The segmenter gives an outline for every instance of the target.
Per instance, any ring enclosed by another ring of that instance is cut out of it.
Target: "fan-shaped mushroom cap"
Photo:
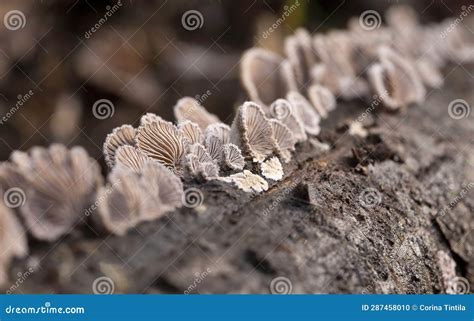
[[[281,180],[283,177],[283,169],[281,164],[278,158],[277,157],[273,157],[260,164],[262,174],[265,178],[277,181]]]
[[[212,124],[207,127],[205,132],[205,136],[208,137],[214,136],[218,138],[222,144],[226,144],[230,142],[230,130],[231,130],[229,126],[223,123],[214,123],[216,124]]]
[[[308,134],[313,135],[318,135],[320,132],[320,125],[319,127],[320,120],[320,116],[316,112],[312,106],[307,100],[304,96],[297,92],[292,91],[287,94],[287,99],[292,106],[296,116],[304,125],[305,130]]]
[[[11,210],[3,204],[3,200],[0,200],[0,285],[4,284],[8,281],[7,270],[11,261],[15,257],[23,257],[29,252],[24,230],[20,223]],[[4,194],[0,189],[0,195]]]
[[[243,169],[245,165],[245,161],[243,155],[242,157],[241,151],[237,146],[231,143],[223,145],[223,162],[224,166],[233,170],[241,170]]]
[[[322,118],[328,118],[328,112],[334,110],[336,105],[335,97],[329,89],[323,86],[319,85],[312,85],[308,90],[308,95],[311,102],[314,107],[318,113]]]
[[[178,124],[178,128],[183,137],[187,140],[188,144],[192,145],[193,144],[198,143],[202,144],[204,140],[204,137],[200,128],[197,124],[192,122],[193,121],[186,120]]]
[[[399,55],[392,49],[388,47],[380,47],[379,54],[380,64],[374,64],[369,70],[369,78],[376,93],[382,98],[385,105],[390,108],[394,109],[414,103],[418,103],[424,100],[426,91],[414,67],[410,62]]]
[[[164,121],[162,117],[158,116],[157,114],[151,113],[147,113],[141,117],[140,121],[140,125],[145,125],[154,122],[160,121]]]
[[[18,209],[25,221],[26,226],[33,236],[42,240],[52,241],[69,232],[72,227],[78,223],[86,211],[94,202],[97,189],[102,182],[100,169],[96,161],[92,159],[82,147],[74,147],[70,150],[61,145],[53,144],[49,148],[33,147],[28,154],[23,152],[15,151],[11,156],[14,170],[23,178],[19,187],[25,192],[25,204]]]
[[[259,193],[268,190],[268,185],[267,181],[260,176],[253,173],[247,170],[225,177],[221,177],[217,178],[218,180],[234,184],[240,189],[246,192],[254,192]]]
[[[241,80],[251,100],[268,107],[274,100],[283,97],[281,96],[294,86],[293,82],[289,74],[291,71],[291,64],[283,64],[283,59],[279,56],[269,51],[259,48],[252,48],[244,53],[241,62]]]
[[[145,154],[135,147],[131,146],[122,146],[117,149],[115,158],[117,167],[119,165],[125,166],[138,173],[146,162],[152,160],[145,155]]]
[[[270,121],[273,131],[273,136],[276,142],[277,148],[278,153],[283,157],[285,162],[291,161],[291,151],[294,151],[295,147],[296,141],[292,133],[287,126],[282,123],[278,120],[272,118]]]
[[[125,167],[115,167],[109,175],[109,180],[110,184],[106,187],[102,188],[99,194],[99,213],[106,228],[113,233],[120,235],[124,235],[126,231],[135,226],[141,222],[156,219],[162,216],[167,212],[182,206],[183,187],[180,179],[164,166],[156,162],[150,161],[145,163],[139,172],[135,172]]]
[[[190,146],[189,153],[186,157],[186,161],[187,167],[190,172],[194,177],[203,178],[206,180],[219,176],[219,168],[217,164],[213,159],[204,146],[200,144],[195,144]]]
[[[284,45],[284,50],[292,68],[296,80],[298,84],[298,89],[305,89],[311,80],[310,69],[316,62],[317,58],[312,46],[312,40],[310,35],[307,30],[299,27],[292,36],[286,37]]]
[[[231,137],[230,141],[239,147],[244,153],[252,158],[254,162],[261,162],[266,158],[272,154],[276,144],[273,135],[272,128],[268,120],[265,116],[260,106],[252,102],[245,102],[239,109],[232,125],[231,130]]]
[[[297,142],[301,142],[306,140],[307,136],[305,130],[304,125],[300,119],[296,115],[293,106],[285,99],[278,99],[272,103],[270,107],[271,111],[270,116],[279,120],[289,128]]]
[[[129,125],[122,125],[122,126],[115,128],[112,133],[108,134],[108,135],[103,146],[103,152],[105,156],[105,161],[109,167],[113,167],[115,164],[115,154],[117,150],[120,146],[128,145],[135,146],[136,129]]]
[[[169,168],[175,173],[180,174],[181,170],[181,165],[186,149],[186,145],[184,137],[172,123],[165,121],[155,121],[139,127],[136,139],[138,148],[149,157],[156,160]]]
[[[223,155],[222,156],[223,150],[223,145],[221,141],[218,137],[214,136],[207,136],[205,140],[205,145],[207,150],[209,154],[212,158],[215,163],[217,164],[221,163]]]
[[[197,124],[200,128],[203,131],[211,124],[220,122],[219,118],[213,114],[209,113],[205,108],[200,105],[198,101],[193,98],[189,97],[184,97],[179,100],[174,107],[174,114],[176,119],[180,122],[187,120],[189,120]]]

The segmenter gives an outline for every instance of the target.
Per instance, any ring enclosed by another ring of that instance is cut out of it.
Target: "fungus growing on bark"
[[[203,145],[198,143],[193,145],[189,147],[189,154],[186,155],[186,162],[187,168],[191,175],[198,178],[202,178],[206,180],[219,176],[219,168],[217,164]]]
[[[96,161],[90,157],[82,147],[73,147],[70,151],[63,145],[54,144],[48,148],[34,147],[27,153],[17,151],[13,152],[10,159],[13,164],[10,168],[16,172],[12,175],[20,175],[19,186],[24,193],[24,205],[17,209],[22,216],[28,230],[35,238],[48,241],[53,241],[70,232],[73,227],[78,224],[94,201],[96,192],[102,181],[99,167]]]
[[[220,121],[218,117],[210,113],[202,106],[199,103],[196,99],[189,97],[184,97],[179,100],[174,107],[174,114],[176,119],[180,122],[187,120],[191,121],[197,124],[203,132],[209,125],[215,123],[219,123]]]
[[[288,92],[286,97],[289,102],[292,106],[295,114],[303,124],[306,132],[311,135],[318,135],[320,132],[320,125],[319,127],[320,120],[320,116],[316,112],[310,102],[302,95],[298,92],[292,91]]]
[[[242,190],[248,193],[252,192],[259,193],[268,190],[268,185],[267,181],[260,176],[252,173],[248,170],[243,171],[226,177],[219,177],[218,180],[233,184]]]
[[[287,126],[292,133],[296,141],[299,142],[305,141],[307,138],[303,122],[297,117],[294,111],[293,107],[288,100],[284,99],[278,99],[272,103],[270,108],[271,110],[270,116],[277,119]]]
[[[197,143],[198,143],[202,144],[204,140],[204,137],[200,128],[197,124],[192,122],[188,120],[187,120],[178,124],[178,128],[180,132],[186,141],[191,145]]]
[[[232,125],[230,141],[236,145],[255,162],[261,162],[273,153],[275,146],[275,141],[273,137],[273,132],[269,121],[265,116],[260,106],[251,102],[245,102],[239,109]]]
[[[151,161],[151,159],[138,149],[132,146],[122,146],[117,149],[116,154],[116,166],[124,166],[134,171],[139,172],[143,166],[147,161]]]
[[[183,187],[181,181],[168,169],[164,166],[156,162],[150,161],[144,164],[139,172],[134,171],[120,166],[113,169],[109,176],[109,185],[100,189],[98,199],[102,201],[99,204],[99,210],[104,226],[111,232],[119,235],[123,235],[131,228],[142,222],[156,219],[162,216],[166,213],[182,206]]]
[[[105,142],[103,146],[103,152],[105,157],[105,161],[107,165],[111,168],[115,165],[115,154],[117,150],[120,146],[129,145],[135,145],[136,129],[129,125],[123,125],[116,128],[111,133],[107,135]]]
[[[0,199],[0,285],[4,285],[8,280],[8,268],[10,263],[13,258],[21,258],[28,254],[28,247],[24,229],[11,209],[4,204],[2,199]],[[4,195],[4,193],[0,188],[0,195]]]
[[[243,169],[245,165],[245,161],[243,155],[242,157],[241,151],[237,146],[231,143],[223,145],[223,157],[222,162],[224,166],[224,167],[228,168],[232,170],[241,170]]]
[[[183,136],[175,125],[166,121],[156,121],[143,125],[138,128],[138,132],[136,138],[138,148],[149,157],[154,159],[171,169],[176,174],[181,175],[181,163],[185,154],[186,148],[185,140]]]
[[[284,175],[282,166],[278,158],[277,157],[273,157],[260,164],[262,165],[261,166],[261,170],[263,177],[276,181],[278,181],[282,179]]]

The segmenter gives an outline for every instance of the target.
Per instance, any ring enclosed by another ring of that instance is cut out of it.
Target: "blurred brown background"
[[[193,96],[228,123],[235,106],[246,98],[238,79],[240,54],[247,48],[257,45],[279,50],[283,36],[300,26],[320,32],[333,28],[343,28],[349,18],[369,9],[376,10],[382,15],[388,6],[409,2],[415,8],[423,22],[439,21],[446,17],[459,15],[462,5],[469,5],[468,1],[397,1],[393,0],[309,1],[304,0],[292,1],[152,1],[148,0],[96,1],[91,0],[57,1],[1,0],[0,13],[4,23],[0,25],[0,117],[4,117],[0,130],[0,160],[6,160],[13,149],[25,150],[34,145],[48,145],[54,142],[84,146],[93,157],[102,161],[102,144],[106,135],[115,127],[125,123],[136,124],[140,116],[147,111],[157,113],[168,119],[172,119],[172,108],[176,100],[183,96]],[[113,116],[98,120],[92,112],[93,104],[100,99],[106,99],[113,103]],[[297,9],[266,40],[262,35],[282,14],[284,9],[296,4]],[[195,31],[183,26],[183,15],[190,10],[195,10],[203,16]],[[19,27],[7,28],[6,16],[13,11],[19,15]]]

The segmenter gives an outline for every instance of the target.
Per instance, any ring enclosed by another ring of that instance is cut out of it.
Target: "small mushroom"
[[[138,149],[132,146],[122,146],[117,149],[115,158],[117,167],[119,165],[127,167],[135,172],[139,172],[143,166],[147,161],[151,161],[151,159]]]
[[[281,164],[278,158],[277,157],[273,157],[260,164],[263,177],[276,181],[282,180],[283,176],[283,169]]]
[[[213,136],[217,137],[222,144],[226,144],[230,142],[230,127],[227,125],[223,123],[216,123],[209,125],[206,129],[205,133],[205,137],[208,137]]]
[[[419,103],[423,101],[425,96],[425,89],[420,79],[414,66],[407,60],[398,54],[392,49],[388,47],[380,47],[379,54],[380,63],[372,65],[369,71],[369,78],[375,91],[381,98],[386,106],[392,109],[397,109],[401,107],[406,106],[412,103]]]
[[[219,176],[219,168],[217,164],[211,156],[203,145],[196,143],[190,147],[188,156],[186,154],[186,160],[187,168],[192,176],[206,180]]]
[[[178,175],[181,175],[181,165],[186,149],[186,142],[183,136],[175,125],[170,122],[160,120],[162,121],[156,121],[143,125],[138,128],[138,132],[136,138],[138,148],[149,157],[156,160],[169,168]]]
[[[28,246],[24,230],[22,226],[11,209],[6,206],[0,198],[0,285],[4,285],[8,280],[8,268],[10,263],[13,258],[21,258],[27,255],[28,251]],[[0,193],[2,195],[5,193]]]
[[[296,142],[294,136],[288,127],[278,120],[272,118],[270,121],[273,131],[273,136],[276,142],[277,151],[283,158],[285,162],[291,161],[291,152],[295,150],[295,146]]]
[[[312,40],[310,35],[307,30],[299,27],[292,36],[285,38],[284,50],[290,64],[294,73],[295,78],[298,84],[298,89],[302,90],[306,88],[310,82],[311,78],[310,71],[312,66],[316,63],[317,59],[316,55],[312,47]]]
[[[223,145],[223,158],[222,163],[223,161],[224,166],[232,170],[241,170],[243,169],[245,165],[245,161],[243,155],[242,157],[241,151],[237,146],[231,143],[230,143]]]
[[[164,166],[156,162],[151,161],[145,163],[138,173],[123,166],[115,167],[109,175],[109,185],[100,189],[98,200],[100,216],[105,227],[114,234],[123,235],[131,228],[142,222],[156,219],[162,216],[166,213],[182,206],[183,187],[181,182],[177,176]]]
[[[323,86],[319,85],[312,85],[308,90],[308,94],[309,98],[319,115],[323,118],[328,118],[328,112],[334,110],[336,106],[335,98],[331,91],[327,88]]]
[[[183,137],[187,140],[188,144],[192,145],[193,144],[198,143],[202,144],[204,140],[201,129],[200,128],[197,124],[187,120],[183,121],[178,124],[178,128]]]
[[[49,148],[35,147],[27,153],[16,151],[11,155],[12,168],[21,178],[19,187],[24,193],[25,204],[17,209],[23,217],[28,231],[36,238],[41,240],[52,241],[69,232],[84,216],[95,200],[96,192],[102,181],[99,165],[87,153],[82,147],[73,147],[70,151],[63,145],[53,144]]]
[[[243,171],[226,177],[220,177],[216,179],[222,181],[229,183],[235,184],[238,188],[248,193],[253,192],[259,193],[268,190],[268,185],[267,181],[260,176],[252,173],[248,170]]]
[[[241,62],[241,81],[251,100],[256,102],[264,106],[269,106],[272,102],[281,97],[290,89],[295,86],[292,84],[291,67],[290,63],[283,64],[283,58],[269,51],[259,48],[252,48],[243,54]]]
[[[285,99],[278,99],[272,103],[270,108],[271,110],[270,117],[278,119],[280,121],[288,127],[292,133],[296,141],[299,142],[305,141],[307,138],[303,122],[296,116],[293,106]]]
[[[273,137],[273,132],[269,121],[265,116],[260,106],[252,102],[245,102],[239,109],[232,125],[231,130],[230,141],[236,145],[255,162],[261,162],[273,153],[276,143]]]
[[[117,150],[120,146],[128,145],[135,146],[136,129],[129,125],[122,125],[122,126],[115,128],[112,133],[108,134],[106,138],[105,142],[103,146],[103,152],[105,156],[105,161],[107,165],[111,168],[115,165],[115,154]]]
[[[320,120],[320,116],[316,112],[309,101],[302,95],[298,92],[292,91],[288,92],[286,97],[287,99],[293,107],[295,114],[303,124],[306,132],[311,135],[318,135],[320,132],[320,125],[319,127]]]
[[[187,120],[191,121],[197,124],[200,128],[203,131],[211,124],[220,122],[219,118],[213,114],[209,113],[204,107],[202,107],[196,99],[189,97],[184,97],[179,100],[174,107],[174,114],[176,119],[180,122]]]

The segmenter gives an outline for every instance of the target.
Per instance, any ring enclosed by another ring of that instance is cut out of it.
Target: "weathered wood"
[[[90,221],[72,235],[54,244],[31,242],[32,256],[28,260],[16,261],[11,271],[11,282],[30,265],[35,269],[14,292],[91,293],[94,279],[106,275],[114,280],[115,292],[140,293],[269,293],[272,279],[283,275],[291,281],[293,293],[440,293],[446,291],[445,279],[450,277],[450,268],[440,260],[441,251],[457,264],[456,274],[474,282],[474,203],[469,183],[474,182],[474,124],[472,115],[459,121],[448,116],[448,102],[461,97],[474,106],[473,81],[460,66],[450,70],[445,89],[431,91],[425,103],[394,114],[377,111],[364,114],[372,102],[356,101],[339,103],[338,109],[323,125],[322,139],[334,147],[328,152],[315,151],[309,142],[299,147],[293,161],[285,167],[286,177],[267,192],[256,196],[249,195],[220,182],[211,182],[196,186],[203,194],[203,205],[196,209],[184,208],[155,222],[143,224],[123,237],[107,235]],[[356,138],[347,134],[347,123],[359,117],[369,126],[370,135],[366,138]],[[368,191],[380,196],[380,204],[363,204]]]

